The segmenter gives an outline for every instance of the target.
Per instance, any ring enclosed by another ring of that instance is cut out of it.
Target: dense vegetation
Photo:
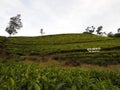
[[[2,52],[2,50],[5,45],[4,43],[5,41],[5,37],[0,36],[0,55]]]
[[[120,64],[120,40],[119,38],[107,37],[103,37],[90,34],[71,34],[67,35],[54,35],[38,37],[0,37],[0,90],[120,90],[120,74],[119,65],[116,70],[98,69],[92,69],[84,70],[80,68],[82,65],[87,64],[97,65],[104,66],[108,67],[110,65],[115,64]],[[101,48],[100,52],[89,52],[88,53],[87,48]],[[25,64],[26,60],[29,60],[27,61],[33,60],[35,63]],[[47,61],[49,61],[45,66],[41,64]],[[66,67],[61,67],[57,66],[57,62],[60,66],[64,66]],[[71,65],[74,66],[79,66],[77,67],[71,67]],[[69,68],[65,68],[67,67],[67,64]],[[38,63],[36,64],[35,60]],[[49,64],[52,63],[52,65]],[[43,62],[40,61],[42,60]]]
[[[5,37],[0,36],[0,47],[2,45],[5,39]]]
[[[96,64],[101,66],[105,66],[113,64],[119,64],[120,62],[120,39],[118,38],[116,38],[104,37],[91,34],[64,34],[62,35],[53,35],[38,37],[8,37],[10,38],[0,37],[0,39],[1,47],[3,48],[4,46],[4,50],[0,49],[3,51],[6,51],[7,56],[11,55],[12,56],[16,58],[18,59],[16,60],[24,60],[28,59],[30,60],[31,58],[27,58],[25,57],[34,56],[39,56],[38,61],[42,59],[39,57],[43,57],[47,56],[52,58],[51,59],[59,61],[64,61],[64,65],[69,65],[78,66],[85,63],[86,64]],[[100,52],[96,52],[92,53],[87,51],[87,48],[101,48]],[[32,59],[32,60],[36,60],[36,58],[32,58]],[[54,56],[49,56],[52,55]]]
[[[64,69],[66,68],[49,68],[41,67],[37,65],[30,64],[28,65],[20,63],[4,62],[0,63],[0,90],[120,90],[120,71],[99,70],[87,70],[85,71],[78,68]]]
[[[58,52],[63,52],[80,51],[87,51],[87,48],[101,47],[103,51],[105,49],[115,48],[120,46],[120,40],[115,38],[111,38],[98,36],[89,34],[72,34],[70,35],[54,35],[39,37],[13,37],[9,38],[8,46],[7,49],[8,53],[11,53],[23,55],[45,55]]]
[[[82,64],[89,64],[103,66],[119,64],[120,62],[120,52],[118,51],[114,51],[116,50],[112,51],[103,51],[95,53],[83,52],[76,52],[75,54],[75,52],[63,54],[56,56],[53,57],[54,59],[60,62],[63,61],[65,62],[65,65],[67,65],[80,66]]]

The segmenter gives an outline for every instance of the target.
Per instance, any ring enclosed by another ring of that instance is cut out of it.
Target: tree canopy
[[[20,14],[16,15],[18,16],[12,17],[11,16],[9,24],[6,28],[5,30],[11,37],[12,33],[13,35],[17,33],[17,29],[18,30],[22,27],[23,27],[20,17],[22,16]]]

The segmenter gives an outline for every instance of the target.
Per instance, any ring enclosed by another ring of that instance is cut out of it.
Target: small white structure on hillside
[[[101,48],[87,48],[87,51],[90,52],[100,52]]]

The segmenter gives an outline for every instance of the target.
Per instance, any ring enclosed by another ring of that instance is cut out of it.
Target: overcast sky
[[[80,33],[84,31],[85,31],[86,27],[94,25],[96,27],[103,25],[103,31],[108,32],[112,31],[113,32],[117,32],[117,29],[120,28],[120,0],[0,0],[0,35],[3,35],[8,36],[8,33],[4,31],[9,22],[10,17],[16,16],[17,14],[21,14],[22,24],[23,22],[23,28],[21,28],[18,32],[17,36],[39,36],[40,34],[40,30],[42,27],[46,35],[50,34],[54,34],[73,33]]]

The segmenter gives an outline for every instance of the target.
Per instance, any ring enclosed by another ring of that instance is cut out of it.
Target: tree
[[[120,33],[116,33],[115,32],[114,37],[118,37],[117,38],[119,37],[120,39]]]
[[[117,32],[120,33],[120,28],[118,28]]]
[[[106,35],[109,37],[113,37],[115,35],[111,32],[110,32]]]
[[[45,32],[43,32],[43,28],[41,28],[40,31],[41,35],[45,34]]]
[[[22,27],[23,27],[20,17],[22,16],[19,14],[17,16],[10,18],[10,20],[9,24],[6,28],[5,30],[11,37],[12,33],[13,35],[17,33],[17,29],[18,30]]]
[[[94,32],[95,28],[94,26],[90,26],[92,27],[88,27],[85,29],[87,33],[93,34],[92,33]]]
[[[104,28],[101,26],[99,26],[96,31],[98,35],[101,35],[103,32],[100,31]]]

